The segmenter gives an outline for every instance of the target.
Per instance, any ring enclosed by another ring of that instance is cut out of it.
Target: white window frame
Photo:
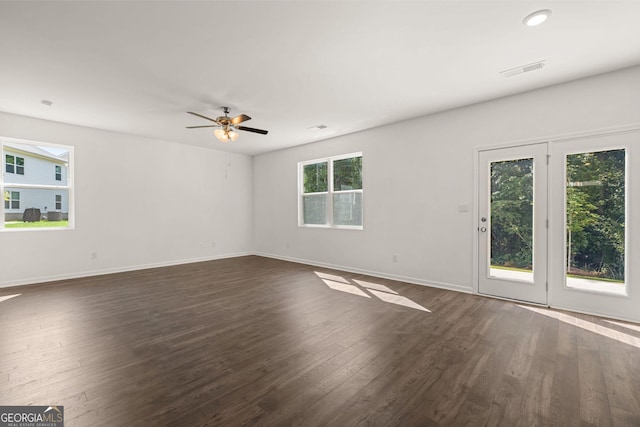
[[[4,145],[8,143],[56,148],[68,150],[67,185],[52,185],[28,184],[5,182],[5,175],[9,174],[4,167],[0,176],[0,194],[4,195],[6,188],[15,189],[14,191],[18,191],[21,189],[34,189],[57,190],[66,191],[68,196],[68,227],[35,227],[13,228],[4,228],[6,208],[5,210],[4,203],[0,204],[0,232],[15,232],[63,230],[73,230],[75,226],[74,180],[74,147],[66,145],[18,139],[0,136],[0,152],[3,162],[6,162],[5,156]],[[26,170],[26,161],[25,163],[25,172]]]
[[[11,210],[20,209],[20,192],[18,191],[14,191],[8,190],[7,193],[9,193],[9,198],[8,200],[4,199],[4,191],[2,192],[3,196],[3,202],[4,200],[3,207],[5,203],[9,205],[9,207],[4,207],[5,210]],[[14,200],[18,202],[18,206],[17,208],[13,208],[13,204]],[[12,197],[13,193],[17,193],[18,194],[18,198],[17,200]]]
[[[362,189],[335,191],[334,186],[333,165],[335,161],[351,158],[360,157],[364,158],[362,152],[356,152],[342,155],[327,157],[300,162],[298,164],[298,227],[319,228],[350,229],[355,230],[363,230],[364,226],[364,173],[363,171]],[[358,193],[362,194],[362,225],[340,225],[334,224],[333,213],[333,205],[334,195],[343,194],[348,194],[351,193]],[[327,171],[328,189],[326,192],[304,193],[304,167],[308,165],[327,162]],[[305,224],[304,220],[303,197],[312,195],[326,195],[326,224]]]
[[[2,173],[6,173],[18,175],[23,175],[24,177],[26,166],[24,157],[22,157],[14,155],[10,155],[5,153],[4,158],[5,163],[5,167]],[[6,159],[7,156],[10,156],[14,158],[14,159],[13,163],[8,163]],[[7,165],[11,165],[13,168],[13,172],[9,172],[6,170],[7,166]],[[18,159],[22,159],[22,166],[18,165]],[[22,173],[18,173],[18,169],[20,166],[22,169]]]

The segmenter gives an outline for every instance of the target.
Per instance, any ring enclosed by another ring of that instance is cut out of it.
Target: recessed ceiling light
[[[43,99],[42,101],[41,99],[41,104],[45,105],[46,106],[50,106],[48,107],[52,106],[52,101]]]
[[[546,21],[550,15],[551,15],[552,11],[548,9],[539,10],[530,14],[523,19],[523,24],[530,27],[536,26]]]

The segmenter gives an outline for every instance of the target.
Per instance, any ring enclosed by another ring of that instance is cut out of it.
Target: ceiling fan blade
[[[186,128],[190,129],[197,128],[206,128],[215,127],[219,127],[219,125],[203,125],[201,126],[187,126]]]
[[[239,130],[241,130],[256,133],[265,135],[269,132],[266,130],[258,129],[249,127],[241,126],[236,126],[235,128]]]
[[[186,112],[188,113],[207,120],[218,123],[217,120],[211,118],[194,112]]]
[[[235,125],[236,125],[245,121],[250,120],[252,118],[244,114],[242,114],[240,115],[235,117],[231,119],[231,123]]]

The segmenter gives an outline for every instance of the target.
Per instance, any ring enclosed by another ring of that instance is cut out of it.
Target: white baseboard
[[[472,288],[446,283],[426,280],[404,276],[356,268],[348,266],[325,263],[312,260],[308,260],[261,252],[253,252],[254,255],[313,266],[321,267],[359,274],[363,274],[375,277],[399,281],[414,284],[455,291],[469,294],[473,293]]]
[[[333,264],[260,252],[250,251],[245,252],[219,255],[208,257],[185,259],[146,264],[70,273],[57,275],[34,277],[18,280],[0,282],[0,288],[4,288],[29,285],[64,280],[103,275],[155,268],[223,259],[252,255],[326,268],[359,274],[363,274],[375,277],[399,281],[414,284],[467,293],[473,293],[472,288],[446,283],[426,280],[410,277],[351,267],[350,266]]]
[[[246,252],[218,255],[207,257],[194,258],[177,260],[146,264],[112,268],[99,270],[94,270],[58,275],[35,277],[18,280],[0,282],[0,288],[4,288],[29,285],[56,281],[111,274],[139,270],[193,263],[238,257],[243,256],[253,255],[253,251]]]

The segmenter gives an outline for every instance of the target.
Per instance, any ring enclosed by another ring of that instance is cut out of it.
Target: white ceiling
[[[226,148],[214,138],[212,129],[185,129],[185,126],[208,124],[184,112],[191,111],[216,117],[224,104],[232,107],[231,115],[245,113],[254,118],[245,125],[270,130],[267,136],[242,132],[238,141],[228,144],[228,150],[251,155],[297,145],[629,66],[640,64],[640,1],[478,1],[265,1],[55,2],[0,2],[0,111],[208,147]],[[552,8],[552,18],[537,28],[524,27],[521,20],[532,11]],[[545,68],[509,78],[503,77],[499,71],[545,59]],[[308,130],[319,123],[329,126],[324,130]],[[50,107],[40,104],[43,99],[54,102]]]

